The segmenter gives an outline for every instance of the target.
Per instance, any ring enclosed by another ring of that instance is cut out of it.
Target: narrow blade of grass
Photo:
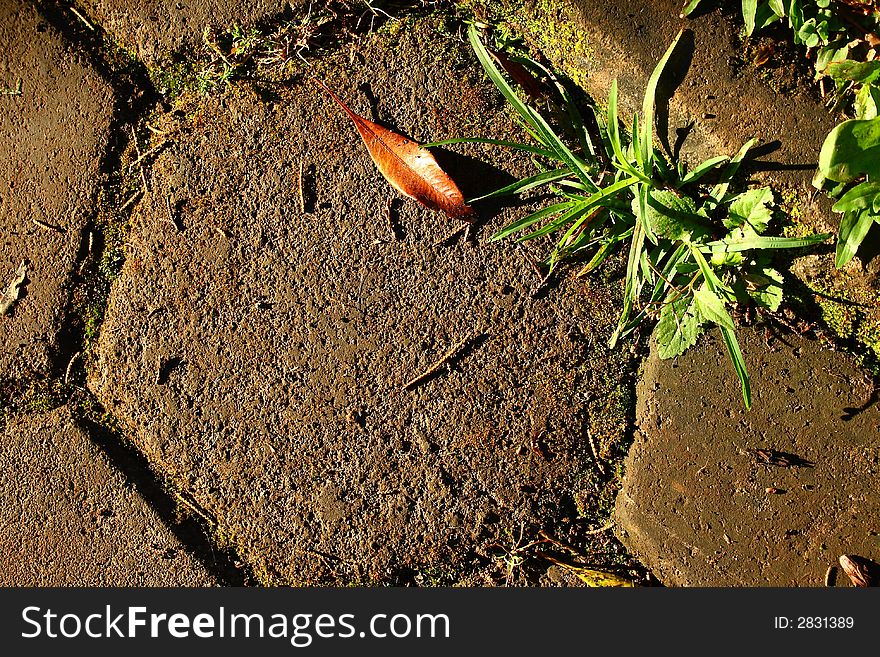
[[[753,147],[757,140],[753,139],[746,142],[737,154],[732,158],[724,171],[718,184],[712,189],[711,196],[716,202],[720,203],[728,191],[731,181],[739,169],[749,150]]]
[[[551,159],[556,159],[556,155],[553,151],[523,143],[501,140],[485,138],[455,138],[420,145],[424,148],[440,147],[464,143],[470,143],[501,146],[521,151],[530,153]]]
[[[736,241],[715,241],[706,244],[702,249],[709,253],[715,247],[723,247],[728,252],[740,252],[755,249],[784,249],[801,248],[815,245],[826,241],[833,236],[829,233],[825,233],[801,238],[789,238],[752,235]]]
[[[695,183],[708,173],[730,159],[726,156],[719,156],[705,161],[692,170],[681,180],[680,187]]]
[[[678,34],[661,59],[650,76],[644,98],[642,110],[642,121],[641,138],[639,144],[641,155],[640,159],[646,176],[651,177],[653,173],[653,145],[654,123],[654,112],[656,101],[656,93],[660,79],[668,62],[676,48],[683,33],[683,29]]]
[[[571,175],[571,173],[567,168],[544,172],[525,178],[507,186],[485,195],[468,200],[468,204],[500,197],[515,195],[561,180]]]
[[[490,242],[498,241],[537,222],[549,217],[555,216],[571,208],[575,203],[570,201],[563,203],[555,204],[543,209],[537,211],[510,224],[493,235],[489,239]]]

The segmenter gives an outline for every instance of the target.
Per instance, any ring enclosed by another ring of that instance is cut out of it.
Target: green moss
[[[520,36],[550,60],[556,68],[565,74],[581,87],[586,89],[587,72],[595,58],[595,52],[583,30],[578,27],[578,23],[574,18],[574,7],[566,0],[505,0],[501,2],[486,2],[482,0],[462,0],[459,5],[479,18],[496,25],[502,38]]]

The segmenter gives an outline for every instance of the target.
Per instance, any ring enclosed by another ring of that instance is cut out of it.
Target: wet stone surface
[[[880,413],[869,378],[848,358],[801,337],[788,335],[768,349],[762,332],[743,328],[739,333],[752,377],[755,402],[750,412],[742,408],[740,392],[719,336],[700,342],[685,359],[662,361],[652,352],[638,385],[637,434],[625,463],[625,481],[615,511],[620,539],[668,586],[822,586],[826,569],[842,554],[857,554],[873,560],[880,558],[879,504],[876,481],[880,470]]]
[[[550,294],[531,298],[538,279],[519,247],[484,243],[487,235],[526,209],[487,209],[473,241],[436,245],[457,224],[408,201],[387,205],[393,193],[379,175],[347,118],[311,84],[297,83],[288,88],[239,85],[165,119],[174,143],[159,154],[151,175],[151,193],[136,209],[125,268],[113,288],[90,385],[104,405],[130,428],[133,441],[155,466],[182,487],[211,515],[264,582],[305,584],[365,582],[491,582],[496,564],[486,555],[490,545],[545,526],[561,539],[595,521],[594,510],[610,503],[610,493],[595,469],[585,436],[588,426],[606,457],[625,433],[627,354],[609,354],[603,344],[613,325],[619,282],[566,281]],[[374,95],[379,118],[420,141],[472,134],[515,135],[496,94],[483,80],[468,48],[427,20],[416,20],[394,35],[372,35],[353,53],[344,51],[319,64],[317,71],[356,110],[370,116],[367,89]],[[510,181],[499,169],[522,174],[527,161],[476,149],[468,156],[439,153],[442,163],[470,197]],[[403,386],[463,340],[469,341],[449,368],[411,390]],[[353,72],[347,65],[353,56],[361,63]]]
[[[0,586],[208,586],[217,584],[204,566],[185,551],[182,545],[125,478],[110,463],[105,455],[74,422],[68,409],[63,407],[49,413],[7,417],[0,438],[0,542]]]
[[[29,261],[22,296],[8,314],[0,316],[0,381],[46,374],[50,367],[68,296],[66,285],[76,267],[78,251],[83,243],[83,229],[92,211],[92,202],[96,193],[114,106],[112,88],[75,52],[71,51],[51,26],[42,21],[29,2],[5,0],[0,6],[0,86],[8,90],[0,96],[0,209],[0,294],[9,287],[22,261]]]

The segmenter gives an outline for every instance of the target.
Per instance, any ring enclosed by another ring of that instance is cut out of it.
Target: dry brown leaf
[[[839,557],[839,562],[842,569],[847,575],[855,586],[860,587],[871,587],[880,585],[880,579],[878,579],[878,565],[864,558],[853,555],[843,555]]]
[[[466,221],[475,213],[465,202],[463,196],[456,184],[440,167],[431,153],[415,142],[382,126],[356,114],[333,92],[319,79],[314,80],[349,116],[363,139],[376,166],[390,184],[400,192],[431,209],[445,212],[448,216]]]
[[[511,59],[504,53],[500,51],[490,51],[490,53],[495,60],[522,89],[532,101],[539,101],[543,99],[545,94],[540,82],[520,63]]]
[[[23,261],[16,272],[13,280],[7,288],[0,295],[0,316],[8,314],[12,309],[14,305],[21,295],[21,288],[25,281],[27,274],[27,262]]]

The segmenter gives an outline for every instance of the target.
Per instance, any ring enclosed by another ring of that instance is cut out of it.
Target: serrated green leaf
[[[777,271],[771,268],[761,268],[760,270],[747,272],[743,277],[748,285],[748,293],[756,304],[773,312],[777,311],[783,299],[783,290],[782,286],[784,282],[783,276]]]
[[[694,299],[697,309],[705,320],[713,322],[718,325],[733,330],[735,327],[732,319],[726,309],[723,299],[706,284],[694,292]]]
[[[771,189],[766,187],[747,191],[737,196],[730,202],[728,216],[724,221],[724,225],[729,229],[740,227],[744,229],[744,232],[748,232],[747,228],[756,234],[760,234],[765,231],[772,217],[771,207],[774,201],[774,195]]]
[[[697,338],[702,332],[702,320],[691,296],[680,296],[679,298],[664,305],[654,332],[660,358],[665,360],[679,356],[696,343]]]

